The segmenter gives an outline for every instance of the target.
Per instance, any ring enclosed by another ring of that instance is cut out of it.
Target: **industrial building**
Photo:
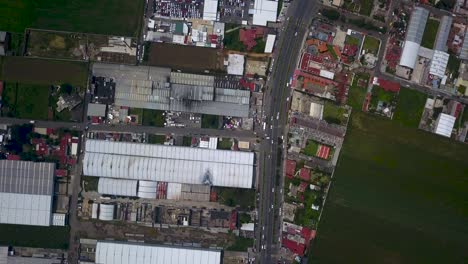
[[[93,66],[93,76],[111,78],[116,83],[115,92],[115,104],[119,106],[124,106],[132,108],[143,108],[169,111],[186,112],[217,115],[240,117],[249,117],[250,91],[246,90],[219,88],[214,88],[214,76],[192,74],[173,72],[168,68],[140,66],[115,65],[95,63]]]
[[[96,250],[95,264],[112,264],[116,263],[129,264],[138,264],[142,263],[149,264],[164,264],[168,263],[177,264],[218,264],[222,263],[222,252],[218,250],[183,247],[174,247],[163,245],[154,245],[134,243],[123,243],[107,241],[97,241]]]
[[[54,187],[54,179],[55,163],[50,163],[9,160],[0,160],[0,223],[24,225],[45,226],[50,226],[52,223],[52,207]]]
[[[429,73],[436,76],[440,78],[444,78],[446,69],[448,64],[449,56],[449,54],[445,52],[437,50],[435,50],[431,62]]]
[[[277,19],[278,1],[274,0],[255,0],[253,9],[250,9],[249,12],[253,17],[252,24],[254,25],[263,26],[267,26],[268,21],[269,22],[276,22]]]
[[[173,146],[157,145],[123,142],[116,142],[96,140],[86,140],[86,150],[83,162],[83,171],[84,175],[110,178],[159,182],[208,185],[239,188],[252,188],[254,165],[254,154],[250,152],[242,152]]]
[[[451,28],[453,20],[454,19],[450,16],[443,16],[441,19],[436,39],[434,49],[440,51],[447,52],[448,48],[447,46],[447,42]]]
[[[206,0],[204,1],[203,10],[203,20],[213,21],[217,21],[218,20],[217,18],[218,0]]]
[[[429,11],[421,7],[416,7],[412,13],[408,28],[403,50],[400,60],[400,65],[409,68],[414,69],[416,62],[420,46],[429,14]]]

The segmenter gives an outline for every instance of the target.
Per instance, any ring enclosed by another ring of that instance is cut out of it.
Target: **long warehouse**
[[[96,253],[95,264],[102,264],[165,264],[169,263],[174,264],[220,264],[222,255],[220,250],[219,250],[179,247],[174,247],[158,245],[152,245],[133,243],[125,243],[102,241],[98,241],[96,247]]]
[[[27,161],[0,160],[0,223],[24,225],[47,226],[51,226],[51,215],[53,196],[54,174],[55,164],[51,163],[39,163]]]
[[[247,152],[171,146],[123,142],[115,142],[90,139],[86,141],[86,150],[83,162],[83,175],[102,177],[135,180],[157,181],[166,182],[207,185],[240,188],[252,188],[254,165],[254,153]]]

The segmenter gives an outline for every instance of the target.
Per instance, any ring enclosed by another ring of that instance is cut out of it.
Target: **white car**
[[[296,38],[297,34],[297,30],[294,35]]]
[[[274,193],[274,186],[272,189],[272,193]]]
[[[276,118],[278,121],[279,119],[279,117],[280,115],[278,111]]]

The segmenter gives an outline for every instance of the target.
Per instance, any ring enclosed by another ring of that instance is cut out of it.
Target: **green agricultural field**
[[[88,63],[84,62],[78,62],[54,60],[38,59],[23,57],[5,57],[3,63],[2,76],[4,81],[17,82],[37,85],[41,84],[46,85],[57,85],[65,83],[68,83],[74,86],[86,87],[88,71]]]
[[[365,50],[369,53],[371,53],[375,55],[377,55],[379,50],[380,42],[379,40],[375,38],[368,35],[367,35],[364,40],[363,46],[363,50]]]
[[[335,176],[318,230],[318,235],[311,250],[310,263],[464,263],[468,258],[466,243],[468,239],[468,204],[465,197],[468,192],[468,167],[466,163],[468,149],[465,145],[419,130],[398,125],[393,121],[361,113],[354,113],[337,168]]]
[[[4,87],[4,91],[3,93],[4,99],[2,112],[3,116],[14,117],[38,120],[47,120],[48,116],[49,88],[47,85],[41,85],[21,84],[8,82]]]
[[[427,97],[426,95],[417,91],[402,87],[400,90],[399,97],[395,113],[392,119],[404,126],[416,128],[420,125],[419,124]]]
[[[437,20],[432,19],[428,19],[426,25],[421,44],[421,46],[431,49],[433,48],[435,41],[439,25],[439,21]]]
[[[69,227],[48,227],[30,226],[18,225],[0,224],[0,244],[3,245],[46,248],[67,249],[69,241]]]
[[[363,74],[357,73],[359,74],[355,74],[354,78],[349,90],[348,99],[347,104],[353,108],[353,111],[360,111],[362,110],[362,106],[366,96],[367,92],[367,87],[369,79],[369,75],[367,74]]]
[[[37,1],[25,0],[5,0],[0,6],[0,13],[5,15],[0,16],[0,28],[3,30],[22,33],[27,28],[35,28],[68,31],[95,33],[117,35],[136,36],[141,27],[144,4],[143,0],[58,0]]]

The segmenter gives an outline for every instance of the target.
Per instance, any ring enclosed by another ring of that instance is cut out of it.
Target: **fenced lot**
[[[70,1],[56,0],[41,1],[21,0],[9,0],[7,4],[0,4],[0,13],[5,15],[0,16],[0,27],[2,30],[22,33],[27,28],[37,28],[68,31],[109,34],[124,36],[136,36],[141,26],[141,22],[143,14],[144,4],[144,0],[74,0]]]
[[[179,69],[191,72],[202,72],[206,70],[215,71],[219,71],[223,70],[223,58],[219,53],[218,55],[219,50],[211,48],[207,48],[190,46],[186,46],[170,44],[158,43],[152,43],[150,47],[148,65],[155,66],[168,67],[174,69],[174,70]]]
[[[82,62],[76,62],[40,59],[35,59],[24,57],[5,57],[3,64],[2,77],[4,81],[11,82],[18,82],[26,84],[40,84],[47,85],[68,83],[75,86],[86,87],[88,67],[88,63]]]
[[[332,186],[318,230],[318,235],[311,252],[310,263],[380,263],[384,260],[389,263],[463,263],[468,257],[466,246],[468,239],[468,228],[466,221],[468,214],[468,205],[466,201],[468,168],[466,164],[468,149],[465,145],[412,128],[400,126],[395,122],[370,115],[354,112]]]

